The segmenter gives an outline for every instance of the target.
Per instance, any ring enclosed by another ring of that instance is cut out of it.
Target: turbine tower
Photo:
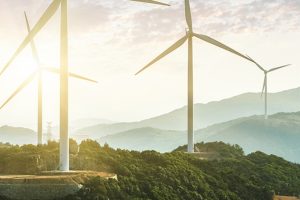
[[[47,140],[48,142],[53,140],[52,133],[52,122],[47,122],[47,133],[46,131],[47,136]]]
[[[43,71],[39,70],[38,75],[38,122],[37,129],[38,141],[38,145],[41,145],[43,142],[42,125],[43,121],[42,116],[43,118],[42,111],[42,106],[43,102],[42,95],[42,72]],[[35,60],[38,67],[39,68],[41,67],[39,58],[37,52],[35,44],[33,40],[32,39],[31,44],[32,54]],[[27,29],[28,33],[30,33],[31,29],[29,23],[26,12],[24,12]]]
[[[261,96],[265,95],[264,96],[264,101],[265,99],[264,108],[264,117],[266,121],[268,118],[268,73],[290,66],[291,64],[284,65],[279,67],[272,68],[269,70],[267,70],[264,68],[250,57],[251,56],[247,56],[248,58],[252,60],[252,62],[256,64],[256,65],[264,74],[263,88],[262,89]]]
[[[69,143],[68,120],[68,83],[68,20],[67,11],[68,13],[67,6],[67,0],[61,0],[61,36],[60,40],[61,44],[60,49],[60,65],[61,63],[60,70],[60,166],[60,171],[69,171]]]
[[[188,150],[189,154],[194,152],[194,130],[193,121],[194,115],[193,82],[193,37],[195,37],[232,53],[237,55],[252,62],[253,61],[246,56],[227,46],[223,44],[208,36],[200,34],[194,33],[193,29],[192,18],[189,0],[185,0],[185,15],[186,21],[188,28],[185,36],[180,39],[175,43],[158,56],[144,67],[136,73],[136,75],[140,73],[144,70],[152,65],[181,46],[188,40],[188,110],[187,119],[188,125],[187,123],[188,141]]]

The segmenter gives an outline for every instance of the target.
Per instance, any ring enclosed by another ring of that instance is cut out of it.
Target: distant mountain
[[[99,124],[110,124],[117,123],[117,122],[106,119],[94,118],[84,118],[80,119],[74,120],[70,122],[70,128],[73,130],[81,129],[82,128],[92,126]]]
[[[300,138],[300,112],[295,113],[280,113],[270,116],[269,120],[264,120],[262,116],[255,116],[242,118],[218,124],[199,130],[195,132],[195,142],[206,142],[221,141],[232,144],[238,144],[248,153],[259,151],[280,156],[290,161],[296,162],[300,163],[300,148],[299,144]],[[141,128],[115,134],[100,138],[99,143],[106,143],[115,148],[120,148],[134,150],[154,150],[162,152],[171,151],[180,145],[186,144],[187,140],[187,136],[186,131],[169,131],[151,128]]]
[[[197,131],[196,137],[196,141],[221,141],[232,144],[239,144],[247,154],[248,153],[258,150],[270,154],[281,156],[288,160],[300,163],[300,148],[299,144],[300,138],[300,112],[295,113],[281,113],[270,116],[270,120],[264,120],[262,116],[257,116],[236,120],[230,122],[217,125],[208,128],[201,131]]]
[[[163,130],[148,127],[144,128],[135,129],[103,137],[99,141],[101,144],[108,143],[111,147],[125,149],[135,150],[139,151],[150,150],[154,149],[162,152],[166,152],[176,148],[180,145],[182,145],[183,139],[186,135],[181,131],[171,131]]]
[[[220,123],[239,118],[244,117],[263,114],[264,108],[264,102],[259,93],[246,93],[241,95],[219,101],[207,103],[208,104],[195,104],[195,130],[200,129],[218,123]],[[183,107],[166,114],[142,121],[125,123],[101,124],[84,128],[77,131],[76,134],[83,134],[95,139],[104,136],[137,128],[150,127],[168,130],[186,130],[187,108]],[[300,88],[298,88],[269,94],[269,113],[272,114],[280,112],[295,112],[300,111]]]
[[[111,120],[98,118],[82,118],[80,119],[79,119],[71,121],[71,124],[74,126],[78,126],[80,127],[98,124],[100,123],[103,124],[109,124],[116,123],[116,122]]]
[[[26,144],[36,144],[37,140],[37,134],[33,130],[25,128],[15,127],[7,126],[4,126],[0,127],[0,142],[3,143],[17,144],[21,145]]]
[[[117,123],[117,122],[106,119],[94,118],[83,118],[79,119],[70,121],[69,126],[70,135],[75,136],[73,135],[77,136],[76,131],[85,127],[96,126],[94,125],[102,124],[107,125]],[[59,127],[60,126],[56,125],[52,127],[52,131],[57,138],[59,135]],[[81,138],[80,136],[79,138]]]

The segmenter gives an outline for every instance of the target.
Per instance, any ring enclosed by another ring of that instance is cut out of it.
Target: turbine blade
[[[257,65],[257,67],[261,69],[261,70],[265,72],[265,69],[260,65],[253,59],[248,55],[246,55],[247,57],[251,59],[253,63]]]
[[[160,5],[169,6],[171,5],[164,3],[158,1],[150,0],[130,0],[133,1],[147,3],[156,4]]]
[[[261,94],[261,98],[263,96],[266,85],[266,76],[265,74],[264,79],[263,86]]]
[[[69,76],[75,78],[87,81],[95,83],[99,83],[97,81],[83,76],[73,73],[69,72]]]
[[[153,60],[140,70],[134,75],[137,75],[143,71],[147,68],[161,59],[175,50],[184,44],[184,43],[187,39],[187,36],[185,36],[179,40],[167,49]]]
[[[8,103],[21,91],[33,80],[37,73],[37,71],[36,71],[30,75],[15,91],[16,92],[12,93],[10,97],[1,105],[0,109],[1,109]]]
[[[35,36],[45,25],[55,13],[57,10],[61,2],[61,0],[53,0],[53,1],[36,24],[31,31],[25,38],[21,44],[6,64],[2,69],[0,73],[1,76],[13,61],[28,44]]]
[[[292,64],[288,64],[286,65],[285,65],[278,67],[270,69],[268,72],[270,72],[283,68],[290,66]]]
[[[240,53],[228,46],[210,37],[205,35],[199,34],[194,33],[194,36],[209,43],[219,47],[223,49],[239,56],[252,62],[254,61],[250,58]]]
[[[69,72],[69,76],[75,78],[91,82],[95,83],[99,83],[98,82],[94,80],[80,75],[73,73]],[[59,74],[60,74],[60,69],[56,68],[47,67],[43,67],[42,69],[52,73]]]
[[[32,54],[35,60],[38,65],[40,64],[39,58],[35,44],[34,39],[32,38],[30,43],[31,43]],[[30,27],[28,18],[26,12],[24,11],[25,18],[28,32],[29,35],[31,30],[31,28]]]
[[[193,29],[192,20],[190,5],[190,4],[189,0],[185,0],[185,15],[187,24],[190,31],[194,30]]]

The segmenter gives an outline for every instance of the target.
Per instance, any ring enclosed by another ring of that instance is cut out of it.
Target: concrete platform
[[[83,171],[73,171],[67,172],[53,171],[48,172],[43,172],[37,175],[0,175],[0,196],[8,197],[9,198],[19,200],[50,200],[56,198],[60,198],[72,194],[76,193],[81,188],[83,183],[94,177],[101,177],[107,179],[117,179],[117,175],[103,172]]]

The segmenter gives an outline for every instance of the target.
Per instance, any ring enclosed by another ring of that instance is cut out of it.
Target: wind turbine
[[[60,171],[69,171],[69,146],[68,123],[68,78],[69,74],[68,67],[68,28],[67,5],[67,0],[53,0],[52,2],[32,29],[29,34],[28,34],[12,56],[6,64],[0,73],[1,76],[9,66],[14,60],[32,40],[37,34],[47,23],[57,11],[60,6],[61,9],[61,18],[60,22],[61,26],[60,35],[60,160],[59,167]],[[35,75],[31,75],[26,81],[25,83],[30,81],[30,78]]]
[[[69,74],[68,67],[68,17],[67,15],[68,11],[67,0],[53,0],[46,10],[27,36],[25,38],[11,57],[0,72],[0,75],[2,75],[14,60],[24,49],[32,40],[47,23],[57,11],[60,6],[61,10],[61,17],[60,22],[61,26],[60,35],[60,160],[59,167],[60,171],[69,171],[69,147],[68,124],[68,78]],[[140,0],[141,2],[152,3],[158,3],[160,2],[148,0]],[[29,82],[31,77],[25,81]]]
[[[188,117],[188,123],[187,127],[188,131],[188,152],[193,153],[194,151],[194,135],[193,120],[194,110],[193,105],[194,107],[193,96],[193,37],[195,37],[232,53],[235,54],[252,62],[253,61],[244,55],[214,39],[210,37],[205,35],[199,34],[193,32],[192,18],[189,0],[185,0],[185,15],[186,21],[188,28],[186,31],[186,35],[180,39],[162,53],[144,67],[136,73],[136,75],[140,73],[147,68],[175,50],[184,44],[188,39]]]
[[[38,144],[42,144],[42,137],[43,133],[42,132],[43,114],[42,109],[43,111],[43,101],[42,97],[43,93],[42,84],[43,83],[42,76],[43,71],[58,74],[60,73],[59,69],[48,67],[42,67],[37,51],[33,38],[31,41],[32,54],[38,66],[38,69],[29,76],[11,95],[1,106],[0,109],[1,109],[8,103],[23,89],[32,81],[33,81],[36,76],[38,76],[38,126],[37,130],[38,136]],[[69,76],[72,77],[92,82],[97,83],[97,82],[91,79],[73,73],[69,73]],[[26,13],[27,12],[24,12],[28,34],[31,31],[28,19]]]
[[[169,6],[171,5],[164,3],[152,0],[130,0],[133,1],[147,3],[155,4]]]
[[[268,73],[284,68],[289,66],[292,64],[288,64],[278,67],[272,68],[269,70],[264,69],[262,66],[255,61],[249,56],[246,56],[250,59],[251,59],[253,63],[255,63],[260,70],[263,71],[264,75],[264,78],[262,91],[261,96],[265,95],[265,99],[264,97],[265,103],[265,110],[264,117],[267,121],[268,117]]]

